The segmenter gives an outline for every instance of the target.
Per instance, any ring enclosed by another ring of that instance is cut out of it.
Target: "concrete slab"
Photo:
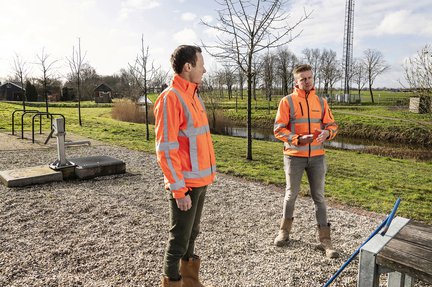
[[[25,186],[35,184],[39,184],[57,181],[62,181],[63,177],[62,172],[53,170],[47,165],[43,165],[41,166],[37,166],[25,168],[9,170],[4,171],[0,171],[0,179],[5,186],[10,187],[14,187]]]
[[[72,163],[75,164],[75,174],[77,178],[82,179],[87,179],[102,176],[117,174],[126,173],[126,165],[123,161],[107,156],[92,156],[90,157],[71,158],[67,159]]]

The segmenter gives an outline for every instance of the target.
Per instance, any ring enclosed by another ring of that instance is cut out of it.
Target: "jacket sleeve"
[[[327,139],[327,140],[331,140],[335,138],[337,134],[338,128],[338,126],[334,119],[333,115],[330,109],[327,101],[325,99],[324,104],[324,110],[325,108],[323,119],[322,121],[325,129],[329,131],[329,136]]]
[[[274,134],[276,138],[284,142],[294,145],[298,145],[298,139],[300,135],[291,132],[289,128],[290,122],[290,106],[286,96],[279,101],[279,105],[275,120],[274,127]]]
[[[181,113],[181,105],[175,95],[168,91],[160,96],[156,102],[154,110],[155,118],[156,150],[158,162],[165,177],[166,186],[173,194],[173,198],[183,198],[188,189],[186,187],[182,171],[181,160],[179,154],[179,146],[178,137],[180,125]]]

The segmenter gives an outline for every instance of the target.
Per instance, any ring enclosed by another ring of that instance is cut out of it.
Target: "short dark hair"
[[[188,63],[192,64],[193,67],[195,67],[197,59],[197,53],[202,53],[202,52],[201,48],[197,46],[185,45],[179,45],[172,54],[171,57],[171,64],[173,69],[175,73],[180,74],[185,64]]]
[[[312,67],[308,64],[300,64],[295,66],[292,73],[294,76],[299,73],[307,71],[312,71]]]

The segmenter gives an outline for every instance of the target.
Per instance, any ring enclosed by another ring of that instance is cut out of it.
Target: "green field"
[[[326,188],[327,198],[346,205],[384,214],[390,211],[397,197],[402,199],[397,215],[424,221],[432,224],[432,162],[419,162],[412,160],[401,160],[349,151],[329,150],[327,154],[329,169],[326,181]],[[67,131],[132,149],[147,152],[154,153],[154,134],[152,125],[150,129],[150,141],[145,140],[145,126],[141,124],[122,122],[111,119],[111,105],[97,105],[86,101],[82,106],[82,128],[78,124],[76,103],[50,104],[50,111],[54,113],[61,113],[65,115],[67,124]],[[283,187],[285,183],[282,159],[282,143],[253,140],[253,161],[246,161],[246,139],[214,135],[214,141],[219,171],[253,180],[274,184]],[[11,132],[11,112],[16,109],[20,109],[21,105],[0,102],[0,132]],[[366,108],[360,107],[362,114],[372,114],[374,109],[381,111],[378,107],[373,106]],[[301,189],[304,195],[308,195],[308,187],[305,179]],[[343,107],[335,109],[335,114],[342,117],[341,110],[352,111]],[[396,118],[400,117],[400,123],[404,114],[388,114]],[[37,103],[34,107],[44,111],[43,104]],[[265,109],[258,109],[265,119],[267,118]],[[25,120],[26,130],[30,128],[29,117]],[[44,130],[46,134],[50,128],[45,120]],[[353,115],[347,114],[347,119],[353,119]],[[421,121],[425,120],[421,116],[415,120]],[[15,123],[20,124],[19,116]]]
[[[365,104],[359,105],[347,105],[335,103],[331,103],[331,108],[336,120],[340,127],[339,131],[339,135],[358,138],[380,140],[398,143],[413,144],[432,148],[432,113],[424,114],[418,114],[409,112],[407,106],[399,106],[398,102],[409,102],[410,93],[399,93],[384,91],[376,91],[375,93],[381,95],[381,101],[385,101],[387,105],[373,105],[366,100],[370,100],[370,95],[363,91],[362,98],[365,97]],[[279,100],[283,96],[274,96],[271,102],[266,101],[259,95],[257,101],[252,100],[252,126],[260,128],[272,127],[276,113]],[[246,105],[246,97],[237,99],[237,110],[235,98],[228,100],[226,94],[224,100],[217,106],[222,109],[224,116],[228,118],[237,125],[241,126],[245,126],[247,114]]]

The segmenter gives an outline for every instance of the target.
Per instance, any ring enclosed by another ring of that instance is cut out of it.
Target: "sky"
[[[54,67],[60,77],[65,77],[70,71],[66,58],[71,58],[73,46],[77,47],[79,38],[85,59],[100,75],[112,75],[133,63],[141,47],[141,35],[144,35],[144,45],[149,47],[150,60],[166,71],[170,70],[169,57],[173,50],[181,44],[215,43],[215,32],[201,24],[201,19],[213,25],[217,24],[217,10],[222,7],[214,0],[24,0],[0,0],[0,80],[4,82],[6,78],[14,74],[13,62],[17,54],[26,63],[31,75],[40,78],[42,74],[38,58],[43,52],[49,56],[47,62],[55,62]],[[390,68],[387,72],[376,79],[374,87],[382,87],[397,88],[404,84],[402,65],[407,58],[415,56],[425,45],[432,44],[432,0],[389,0],[385,1],[367,0],[356,0],[354,11],[354,34],[353,53],[355,58],[361,58],[365,49],[375,49],[381,52]],[[293,23],[306,11],[311,13],[311,17],[300,25],[295,31],[301,35],[288,44],[288,48],[300,58],[304,48],[333,49],[342,58],[345,11],[346,0],[290,0],[285,8],[290,14]],[[207,70],[216,69],[216,61],[204,53],[205,62]]]

